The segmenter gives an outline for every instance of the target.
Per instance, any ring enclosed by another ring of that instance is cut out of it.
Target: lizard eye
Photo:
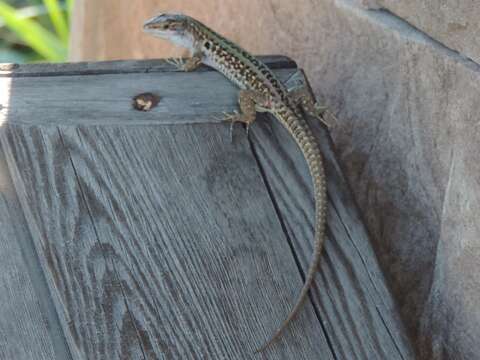
[[[166,30],[177,31],[181,29],[181,24],[176,22],[171,22],[164,24],[163,29]]]

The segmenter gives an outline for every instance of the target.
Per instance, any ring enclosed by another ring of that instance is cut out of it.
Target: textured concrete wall
[[[431,0],[427,1],[419,0],[357,0],[362,4],[368,8],[377,9],[382,8],[392,12],[427,34],[434,39],[466,56],[477,62],[480,62],[480,3],[475,0],[456,0],[452,1],[438,0]]]
[[[480,66],[448,48],[475,54],[475,39],[479,38],[478,22],[472,20],[473,11],[462,8],[452,23],[469,23],[470,39],[450,37],[446,46],[442,45],[444,37],[436,30],[427,36],[398,17],[382,11],[366,10],[353,0],[290,1],[286,0],[249,0],[244,2],[212,0],[194,1],[189,0],[137,1],[136,5],[118,0],[77,0],[78,17],[74,30],[73,59],[94,59],[164,57],[174,53],[169,45],[143,35],[140,30],[142,21],[160,11],[179,10],[198,18],[255,53],[273,53],[289,55],[305,68],[316,93],[328,102],[340,119],[333,135],[352,187],[371,233],[379,259],[394,291],[404,319],[422,359],[473,359],[480,353],[480,251],[480,226],[477,219],[480,213],[480,164],[477,158],[480,139]],[[408,7],[413,1],[369,0],[370,6],[392,6],[390,11],[405,15],[410,24],[425,18]],[[429,6],[431,26],[442,27],[445,2],[430,1]]]

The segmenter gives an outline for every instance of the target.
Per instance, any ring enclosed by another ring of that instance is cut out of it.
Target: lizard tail
[[[282,123],[293,136],[305,158],[309,168],[313,183],[315,203],[315,236],[313,256],[307,272],[304,284],[294,306],[288,316],[275,333],[264,345],[255,351],[255,353],[263,352],[267,348],[279,338],[283,331],[296,316],[301,308],[307,297],[310,288],[314,280],[319,263],[325,237],[326,215],[327,206],[326,183],[322,156],[317,141],[305,120],[290,113],[286,116],[278,117],[285,119]]]

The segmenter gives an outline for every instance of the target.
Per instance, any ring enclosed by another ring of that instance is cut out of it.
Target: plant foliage
[[[8,1],[0,0],[0,62],[16,62],[45,61],[58,62],[66,60],[68,50],[69,28],[69,13],[73,5],[73,0],[20,0]]]

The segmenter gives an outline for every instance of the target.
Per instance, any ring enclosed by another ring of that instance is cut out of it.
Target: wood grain
[[[162,59],[150,59],[148,60],[126,60],[110,61],[62,63],[36,63],[30,64],[0,63],[0,77],[38,77],[55,76],[78,75],[126,74],[136,73],[175,72],[180,72],[177,68]],[[291,59],[285,56],[277,55],[263,55],[258,57],[272,69],[281,69],[296,68],[296,63]],[[195,72],[214,71],[210,67],[202,65]]]
[[[127,358],[144,359],[139,341],[135,334],[135,328],[128,310],[114,266],[108,259],[109,248],[98,239],[82,193],[79,189],[69,153],[65,149],[57,128],[53,127],[46,128],[30,127],[24,129],[12,126],[4,129],[2,136],[14,182],[46,277],[71,351],[74,359],[90,359],[101,358],[100,354],[109,354],[114,358],[122,354]]]
[[[0,124],[5,122],[25,124],[77,125],[120,124],[124,125],[197,123],[202,122],[216,122],[215,118],[224,117],[223,112],[233,110],[237,104],[236,97],[237,89],[232,85],[224,81],[221,74],[211,71],[203,71],[188,73],[173,71],[170,65],[166,67],[164,61],[158,61],[157,70],[164,68],[164,72],[138,72],[97,74],[88,76],[84,73],[64,66],[56,76],[37,76],[33,82],[31,77],[9,78],[0,78],[0,91],[9,97],[0,110]],[[132,107],[132,100],[137,94],[151,92],[160,96],[160,103],[151,112],[139,112]],[[276,73],[280,79],[287,79],[296,70],[292,68],[278,69]],[[51,74],[56,66],[44,67],[47,74]],[[120,68],[127,72],[127,66],[122,64]],[[136,64],[132,64],[135,70],[139,68]],[[220,87],[213,84],[224,83]],[[76,75],[63,75],[70,73]]]
[[[146,74],[138,70],[138,64],[117,64],[103,74],[74,73],[70,76],[65,68],[54,74],[55,66],[30,71],[31,76],[19,76],[1,80],[9,91],[2,91],[3,117],[0,136],[15,188],[36,250],[51,299],[56,310],[70,353],[74,359],[252,359],[254,350],[270,336],[291,309],[302,283],[302,275],[311,255],[313,207],[309,173],[295,145],[275,121],[264,117],[253,126],[250,141],[236,127],[233,145],[230,141],[228,124],[218,123],[215,114],[236,108],[236,91],[227,80],[212,72],[182,74],[169,71]],[[414,357],[394,305],[326,133],[317,129],[327,161],[330,206],[329,233],[321,268],[311,300],[279,342],[260,357],[275,359],[384,359],[409,359]],[[150,85],[169,91],[162,105],[150,114],[131,110],[125,103],[136,93],[145,92]],[[292,68],[277,71],[292,84],[299,81]]]
[[[327,333],[338,358],[399,359],[408,359],[414,356],[397,311],[395,302],[386,286],[385,279],[376,261],[375,253],[368,239],[368,235],[345,178],[335,156],[334,146],[328,133],[318,120],[309,118],[310,125],[319,140],[326,167],[329,204],[328,236],[323,257],[312,298],[316,308],[325,326],[337,324],[328,328]],[[299,265],[303,275],[307,269],[313,249],[314,209],[312,185],[309,172],[302,154],[286,130],[282,128],[274,118],[264,116],[252,128],[252,148],[261,168],[273,198]],[[292,88],[306,82],[303,72],[299,71],[289,79],[287,85]]]
[[[311,293],[314,300],[315,307],[324,326],[333,350],[337,358],[376,359],[407,359],[413,356],[399,319],[392,299],[386,287],[381,271],[376,263],[373,250],[368,243],[368,237],[352,201],[345,199],[345,182],[333,155],[331,142],[325,131],[317,130],[317,134],[323,144],[322,149],[327,165],[328,187],[328,237],[325,243],[325,249],[315,286]],[[262,118],[252,129],[252,146],[265,175],[266,182],[270,190],[294,253],[303,275],[306,271],[313,252],[314,224],[314,214],[313,191],[309,173],[302,156],[288,133],[273,119]]]
[[[28,360],[32,359],[45,360],[67,360],[71,358],[58,319],[55,308],[46,287],[46,283],[40,268],[38,259],[33,248],[33,242],[11,180],[2,148],[0,147],[0,294],[0,359]]]
[[[30,225],[36,229],[35,239],[42,257],[50,260],[45,265],[59,294],[79,358],[223,358],[243,359],[251,356],[254,350],[275,328],[275,320],[287,312],[294,297],[293,284],[300,286],[301,280],[255,162],[245,141],[232,147],[228,139],[228,125],[205,127],[196,126],[96,127],[68,127],[57,131],[10,125],[5,135],[15,163],[23,165],[16,180],[25,186],[25,206],[31,209]],[[300,359],[329,354],[321,328],[311,308],[307,308],[298,323],[280,345],[271,350],[271,358],[289,358],[297,352]],[[38,188],[50,189],[39,194]]]

